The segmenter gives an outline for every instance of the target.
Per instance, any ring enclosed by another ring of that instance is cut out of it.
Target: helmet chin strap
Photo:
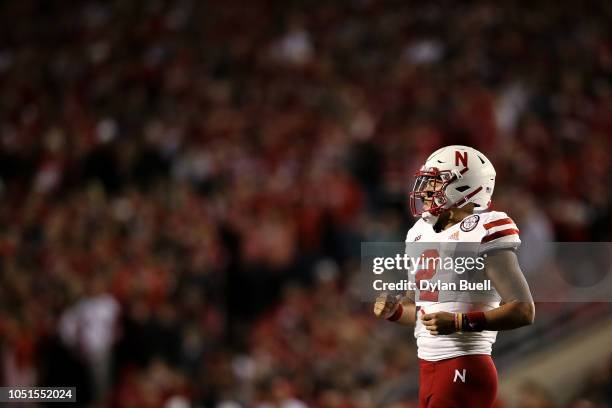
[[[421,218],[426,222],[429,224],[434,225],[438,220],[439,216],[436,216],[432,214],[428,211],[426,211],[421,214]]]

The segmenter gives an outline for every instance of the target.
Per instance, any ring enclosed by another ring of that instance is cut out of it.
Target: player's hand
[[[456,332],[455,320],[455,316],[453,313],[443,312],[432,313],[426,314],[421,317],[422,322],[427,330],[433,335],[447,335]]]
[[[377,298],[375,302],[373,311],[376,316],[381,319],[387,319],[394,314],[398,307],[400,299],[399,295],[395,296],[391,294],[387,293],[381,293]]]

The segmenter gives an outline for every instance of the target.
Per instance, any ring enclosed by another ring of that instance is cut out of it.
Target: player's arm
[[[519,265],[515,252],[509,249],[502,249],[487,253],[485,264],[485,273],[503,300],[503,306],[484,312],[474,312],[458,314],[443,312],[427,314],[422,317],[424,324],[431,334],[450,334],[457,331],[473,331],[490,330],[495,331],[515,329],[533,323],[535,315],[535,309],[531,293]]]
[[[488,252],[485,262],[485,273],[501,297],[503,305],[490,311],[484,312],[487,330],[509,330],[532,324],[535,317],[535,307],[529,287],[520,268],[516,254],[513,250],[505,249]]]
[[[396,322],[405,325],[414,326],[416,318],[416,306],[414,300],[414,291],[408,291],[404,297],[394,295],[387,293],[383,293],[378,296],[374,304],[374,313],[378,318]]]

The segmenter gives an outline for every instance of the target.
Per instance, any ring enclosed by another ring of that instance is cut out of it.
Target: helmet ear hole
[[[458,192],[463,192],[469,189],[470,187],[471,186],[463,185],[465,186],[456,187],[455,190],[460,191]]]

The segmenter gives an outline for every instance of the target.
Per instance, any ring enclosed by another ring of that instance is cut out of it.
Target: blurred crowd
[[[508,212],[519,224],[523,241],[609,241],[612,234],[612,155],[612,7],[607,3],[539,2],[524,8],[517,0],[503,3],[473,2],[336,1],[86,1],[74,3],[23,0],[0,3],[0,342],[0,377],[5,385],[77,385],[79,401],[100,406],[143,407],[321,407],[325,408],[412,407],[416,386],[404,378],[416,361],[412,332],[374,319],[352,291],[361,241],[401,241],[412,222],[405,205],[414,172],[431,151],[448,144],[466,144],[485,152],[499,171],[494,206]]]
[[[567,405],[567,408],[605,408],[609,407],[612,400],[612,356],[602,362],[583,378],[575,395]],[[518,406],[522,408],[554,408],[560,405],[553,389],[548,389],[540,385],[536,378],[532,381],[525,382],[520,389]]]

